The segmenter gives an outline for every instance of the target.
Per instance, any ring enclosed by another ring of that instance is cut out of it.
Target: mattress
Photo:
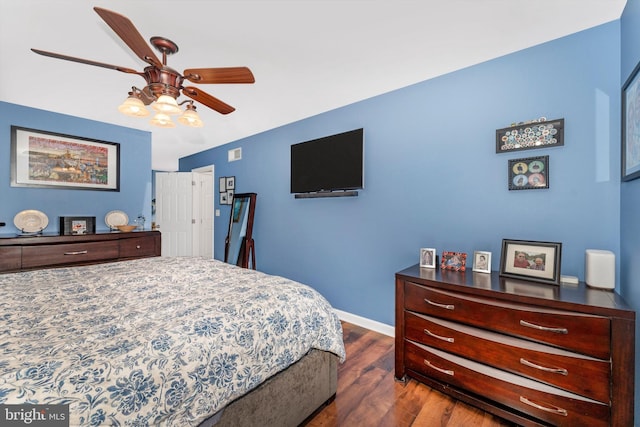
[[[0,275],[0,286],[4,297],[0,305],[0,404],[69,404],[71,425],[146,425],[195,426],[300,359],[313,348],[333,353],[342,361],[345,357],[341,325],[333,309],[324,297],[308,286],[280,277],[240,268],[213,259],[156,257],[115,263],[33,271]]]

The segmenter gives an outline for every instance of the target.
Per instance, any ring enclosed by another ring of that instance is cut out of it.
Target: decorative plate
[[[36,210],[23,210],[17,214],[14,218],[14,225],[23,232],[30,233],[40,232],[45,229],[48,224],[48,219],[47,215],[40,211]]]
[[[106,214],[105,218],[105,222],[111,229],[115,229],[120,225],[127,225],[129,220],[128,216],[125,212],[117,210],[113,210]]]

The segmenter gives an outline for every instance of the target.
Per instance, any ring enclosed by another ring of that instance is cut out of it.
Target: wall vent
[[[237,148],[228,151],[228,161],[230,162],[240,160],[242,157],[242,150],[241,148]]]

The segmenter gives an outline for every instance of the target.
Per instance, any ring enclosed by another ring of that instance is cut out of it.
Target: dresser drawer
[[[610,422],[610,406],[559,389],[517,376],[428,347],[407,341],[406,345],[406,363],[408,369],[470,392],[557,426],[580,426],[601,427],[608,426]]]
[[[142,257],[153,256],[156,254],[156,250],[155,239],[151,237],[139,237],[137,238],[124,239],[119,242],[120,246],[119,251],[121,259],[122,258]]]
[[[610,318],[535,307],[484,299],[476,297],[464,296],[434,289],[405,281],[404,298],[405,309],[488,329],[503,333],[545,343],[602,359],[610,359]]]
[[[22,269],[37,267],[51,266],[117,259],[119,255],[119,247],[117,241],[109,241],[107,242],[95,242],[49,245],[27,246],[22,248]]]
[[[535,343],[431,317],[410,312],[405,312],[405,337],[410,340],[446,351],[476,361],[558,387],[607,404],[610,400],[611,366],[609,362],[540,344]]]
[[[2,247],[0,250],[0,271],[16,271],[21,269],[21,263],[22,251],[21,247]]]

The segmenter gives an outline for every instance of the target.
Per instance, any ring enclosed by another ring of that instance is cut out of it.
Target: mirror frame
[[[231,210],[229,220],[228,232],[225,241],[225,247],[224,262],[229,262],[229,258],[230,238],[232,234],[234,210],[236,199],[249,199],[247,224],[245,236],[242,239],[237,261],[231,263],[243,268],[249,268],[250,262],[251,262],[252,269],[256,270],[255,255],[255,248],[252,233],[254,218],[255,207],[257,195],[256,193],[237,193],[239,194],[234,194],[231,206]]]

